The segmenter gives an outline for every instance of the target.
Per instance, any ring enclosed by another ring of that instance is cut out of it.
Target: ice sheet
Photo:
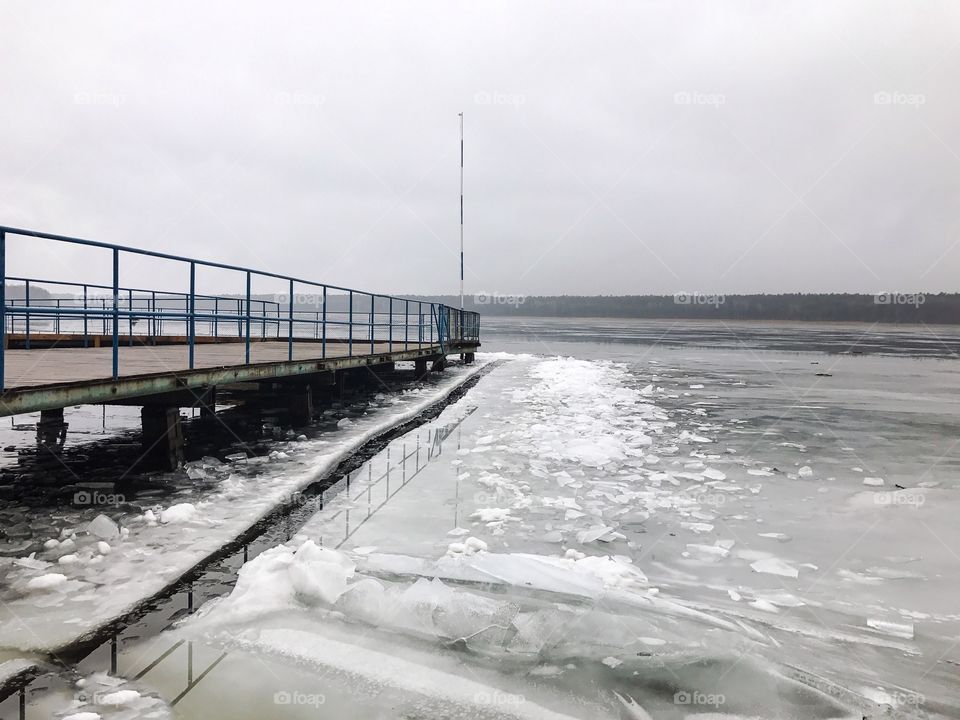
[[[260,474],[228,475],[217,489],[198,503],[173,505],[125,522],[118,535],[109,530],[109,519],[98,520],[90,533],[85,526],[39,556],[33,565],[18,565],[16,560],[1,558],[8,588],[0,609],[0,646],[27,650],[58,647],[130,610],[138,601],[159,591],[281,503],[289,503],[297,491],[321,476],[370,438],[421,413],[428,406],[442,399],[482,368],[484,360],[475,365],[450,367],[441,382],[433,387],[406,391],[387,407],[355,419],[351,427],[332,432],[319,440],[306,442],[291,441],[288,445],[289,460],[269,459]],[[107,555],[98,544],[104,534],[111,536]]]

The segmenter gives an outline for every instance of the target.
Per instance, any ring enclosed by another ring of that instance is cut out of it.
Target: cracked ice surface
[[[526,357],[499,367],[428,429],[445,437],[424,469],[410,479],[394,465],[389,476],[382,453],[288,543],[269,550],[245,565],[233,594],[209,605],[171,634],[230,651],[238,670],[265,663],[278,678],[303,671],[323,688],[328,712],[355,715],[383,712],[422,717],[623,717],[686,718],[683,696],[711,698],[724,717],[789,717],[860,717],[857,712],[798,682],[784,663],[803,659],[783,650],[798,635],[807,644],[825,643],[823,630],[788,614],[810,609],[795,583],[813,571],[804,555],[794,557],[753,529],[748,543],[740,526],[755,523],[755,504],[766,488],[747,471],[754,461],[714,447],[722,427],[708,421],[678,422],[667,409],[672,392],[644,375],[620,363]],[[240,697],[252,709],[277,684],[265,677]],[[903,647],[872,634],[846,633],[847,640],[880,647]],[[406,457],[418,439],[409,436],[391,443],[393,458]],[[212,675],[210,693],[219,691]]]

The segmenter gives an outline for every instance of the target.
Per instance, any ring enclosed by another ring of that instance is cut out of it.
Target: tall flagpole
[[[463,112],[460,112],[460,182],[460,310],[464,311],[464,246],[463,223],[463,184],[464,162],[464,151]]]

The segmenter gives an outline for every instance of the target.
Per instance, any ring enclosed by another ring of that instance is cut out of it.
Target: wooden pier
[[[441,304],[369,293],[255,270],[104,243],[0,226],[0,335],[0,417],[39,411],[38,440],[57,439],[61,444],[65,433],[64,408],[85,404],[119,404],[143,406],[144,445],[160,466],[174,466],[182,455],[179,407],[199,407],[207,416],[216,412],[218,390],[244,388],[250,393],[272,393],[289,402],[294,416],[308,422],[315,390],[343,383],[351,373],[376,373],[404,362],[412,363],[412,377],[443,369],[450,355],[471,363],[479,344],[479,316]],[[6,266],[7,246],[13,236],[27,242],[34,238],[108,250],[112,260],[113,284],[106,287],[82,279],[52,280],[8,275]],[[121,259],[126,255],[175,260],[189,267],[190,292],[168,292],[143,286],[129,287],[120,284]],[[238,295],[200,295],[194,290],[197,267],[235,271],[245,280],[245,291]],[[265,298],[252,295],[251,280],[256,276],[269,279],[287,291],[283,297]],[[18,282],[24,287],[21,300],[7,300],[7,295]],[[108,300],[91,297],[94,290],[109,292]],[[309,309],[295,299],[310,298]],[[51,290],[68,289],[54,296]]]

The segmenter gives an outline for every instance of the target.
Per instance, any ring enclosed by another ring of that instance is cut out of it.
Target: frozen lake
[[[960,387],[956,330],[927,327],[724,325],[614,321],[485,320],[484,350],[508,353],[508,358],[434,420],[393,441],[293,524],[208,572],[164,621],[132,632],[31,693],[27,717],[132,718],[695,718],[960,717],[960,607],[960,529],[956,522],[960,454],[957,437]],[[0,707],[0,717],[16,717],[15,697]],[[309,468],[309,443],[292,459]]]

